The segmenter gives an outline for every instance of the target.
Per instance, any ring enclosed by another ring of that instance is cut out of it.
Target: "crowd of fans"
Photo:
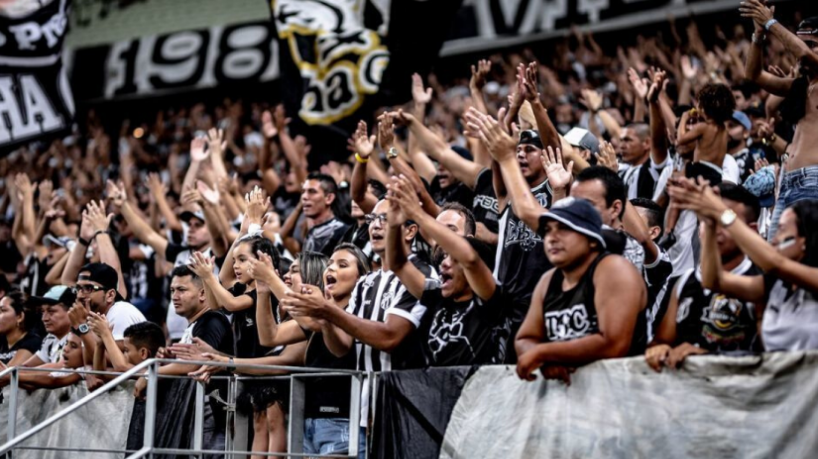
[[[751,38],[741,26],[708,47],[691,21],[682,41],[673,24],[670,41],[640,36],[638,45],[608,57],[590,35],[575,30],[570,41],[557,45],[552,63],[526,62],[525,54],[500,55],[472,66],[470,81],[444,86],[434,78],[413,77],[411,104],[381,110],[374,124],[362,121],[349,142],[350,156],[310,168],[310,139],[291,134],[283,107],[227,101],[209,113],[203,105],[158,113],[154,124],[125,125],[114,138],[91,112],[86,134],[24,149],[0,160],[3,183],[1,242],[0,360],[6,366],[55,368],[54,373],[21,373],[20,385],[29,389],[67,386],[82,379],[64,368],[124,371],[154,356],[180,359],[159,369],[161,375],[190,375],[207,382],[224,367],[188,364],[183,361],[225,362],[233,372],[255,375],[274,374],[245,366],[254,364],[373,371],[460,365],[515,364],[519,377],[531,381],[538,375],[567,382],[576,367],[602,359],[642,355],[653,369],[676,368],[691,354],[818,350],[818,232],[818,80],[818,18],[802,20],[793,33],[774,19],[773,11],[759,0],[744,0],[739,13],[754,22]],[[310,378],[306,388],[304,449],[311,454],[340,453],[349,447],[349,377]],[[241,394],[254,419],[253,451],[286,451],[287,386],[259,380]],[[367,435],[369,384],[362,395],[361,452]],[[83,378],[91,390],[106,378],[88,375]],[[144,395],[146,380],[136,383],[136,397]],[[214,406],[205,417],[220,418]]]

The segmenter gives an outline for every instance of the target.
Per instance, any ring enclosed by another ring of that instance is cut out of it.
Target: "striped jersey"
[[[417,331],[428,308],[409,293],[394,272],[380,269],[366,275],[356,284],[346,311],[362,319],[380,322],[385,322],[388,315],[393,314],[410,321],[416,330],[390,354],[371,347],[356,340],[356,349],[358,357],[358,371],[389,371],[395,369],[420,368],[426,365]],[[431,266],[419,260],[415,254],[408,258],[427,278],[437,278],[437,274]]]

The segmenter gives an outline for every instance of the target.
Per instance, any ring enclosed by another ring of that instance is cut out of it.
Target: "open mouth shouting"
[[[337,282],[337,278],[332,274],[327,273],[325,280],[325,286],[326,290],[332,290],[336,284]]]

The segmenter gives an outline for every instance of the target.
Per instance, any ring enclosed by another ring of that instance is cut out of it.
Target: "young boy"
[[[732,118],[735,107],[735,99],[730,89],[722,84],[708,84],[699,91],[697,108],[684,113],[678,126],[678,147],[685,147],[695,141],[696,145],[692,162],[687,165],[685,175],[690,178],[701,176],[710,181],[711,185],[716,185],[722,182],[722,169],[729,139],[726,123]],[[688,126],[688,121],[692,118],[698,118],[699,122]]]
[[[94,371],[107,371],[106,353],[115,372],[123,372],[154,356],[165,343],[165,335],[160,326],[150,322],[143,322],[131,325],[124,330],[124,345],[122,351],[117,344],[105,315],[92,312],[89,321],[92,331],[102,340],[103,346],[97,346],[94,356]]]
[[[50,373],[27,371],[21,368],[19,376],[19,386],[28,390],[32,390],[40,388],[46,388],[53,389],[65,387],[75,384],[82,379],[82,375],[75,373],[67,373],[59,371],[59,369],[80,369],[84,368],[82,351],[83,345],[81,338],[72,332],[68,335],[67,340],[62,352],[62,358],[59,362],[43,365],[42,367],[54,366],[55,371]],[[0,364],[0,368],[5,370],[6,366]]]

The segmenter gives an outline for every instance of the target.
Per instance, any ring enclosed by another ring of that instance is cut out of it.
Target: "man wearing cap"
[[[774,238],[781,213],[792,204],[801,200],[818,198],[818,91],[814,90],[818,84],[818,17],[807,18],[799,26],[795,35],[773,18],[773,11],[764,3],[758,0],[746,0],[738,7],[741,15],[754,21],[753,45],[749,49],[746,65],[746,76],[760,85],[765,91],[785,99],[779,107],[779,112],[784,120],[795,126],[794,136],[782,161],[782,176],[771,228],[767,236],[769,241]],[[795,78],[777,76],[765,71],[762,60],[768,34],[778,39],[797,62]]]
[[[564,136],[565,140],[572,146],[580,150],[580,155],[584,160],[594,164],[596,161],[591,159],[599,153],[599,141],[597,137],[588,130],[581,128],[573,128]]]
[[[623,357],[627,355],[633,341],[639,339],[637,335],[644,334],[644,310],[647,300],[645,284],[637,270],[623,257],[607,253],[602,235],[602,219],[592,204],[582,199],[566,198],[555,203],[549,211],[541,216],[540,231],[544,239],[546,256],[555,267],[541,277],[533,294],[531,306],[516,338],[515,345],[518,355],[517,372],[520,379],[535,380],[534,372],[540,369],[544,377],[569,382],[569,375],[574,367],[602,359]]]
[[[60,358],[71,328],[71,323],[68,313],[70,307],[74,304],[76,297],[72,289],[62,285],[52,286],[43,297],[30,297],[29,301],[34,305],[41,307],[43,325],[48,334],[43,340],[40,350],[23,363],[23,367],[34,367],[46,364],[56,363]]]
[[[93,361],[93,354],[98,343],[87,322],[90,311],[105,315],[112,328],[112,333],[121,349],[124,345],[124,330],[133,324],[147,321],[142,313],[134,306],[124,300],[117,290],[118,284],[118,274],[111,266],[101,263],[91,263],[82,267],[75,288],[77,300],[69,311],[72,328],[72,332],[81,337],[84,344],[84,351],[85,361],[89,363]]]
[[[740,176],[739,181],[735,184],[741,184],[754,172],[756,160],[763,158],[763,154],[759,152],[752,154],[747,144],[752,128],[752,123],[749,118],[744,112],[738,111],[734,111],[732,119],[728,120],[726,123],[728,135],[728,156],[732,156],[736,161]]]

